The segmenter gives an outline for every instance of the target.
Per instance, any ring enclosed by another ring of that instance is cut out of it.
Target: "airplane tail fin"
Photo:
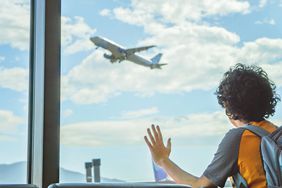
[[[153,168],[155,180],[157,182],[167,181],[168,179],[168,174],[160,167],[153,161],[152,160],[153,166]]]
[[[154,64],[158,64],[163,54],[161,53],[158,54],[151,59],[153,65]]]

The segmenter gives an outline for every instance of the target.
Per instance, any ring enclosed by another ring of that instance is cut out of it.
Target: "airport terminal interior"
[[[282,24],[281,20],[282,0],[234,0],[230,1],[194,0],[69,0],[0,0],[0,187],[23,188],[93,188],[126,187],[147,188],[161,187],[182,188],[190,186],[171,183],[172,179],[154,162],[144,139],[151,124],[160,125],[165,142],[170,138],[172,143],[171,159],[185,170],[200,177],[210,163],[222,138],[232,126],[226,117],[224,110],[218,103],[215,93],[224,72],[237,63],[254,64],[262,67],[276,84],[276,92],[282,96]],[[277,104],[276,114],[269,119],[277,125],[282,125],[281,102]],[[225,187],[231,187],[231,182],[227,181]]]

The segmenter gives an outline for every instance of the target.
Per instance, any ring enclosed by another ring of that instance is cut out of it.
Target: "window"
[[[10,1],[1,1],[0,12],[0,95],[0,146],[1,150],[0,159],[0,184],[14,183],[26,183],[27,179],[27,147],[28,119],[28,96],[29,74],[29,52],[30,6],[30,0],[12,0]]]
[[[200,175],[211,160],[220,140],[231,126],[225,116],[224,112],[218,104],[214,92],[224,72],[232,65],[239,62],[260,64],[269,74],[278,87],[278,92],[281,93],[282,78],[280,72],[282,65],[281,47],[282,43],[281,24],[279,20],[279,13],[282,7],[275,2],[262,3],[243,1],[237,1],[215,2],[211,4],[207,1],[129,1],[63,0],[62,5],[62,49],[61,144],[61,182],[85,182],[85,162],[90,162],[96,158],[101,159],[101,171],[102,181],[153,181],[152,163],[149,152],[143,140],[146,130],[152,123],[160,125],[166,138],[171,137],[173,149],[171,158],[178,164],[186,170],[196,175]],[[168,64],[159,69],[151,69],[126,60],[119,62],[112,58],[110,52],[104,49],[96,47],[90,38],[96,36],[105,37],[126,48],[132,48],[150,45],[157,46],[146,51],[135,53],[149,59],[159,53],[163,54],[160,63]],[[276,114],[272,119],[278,125],[282,118],[280,105]]]

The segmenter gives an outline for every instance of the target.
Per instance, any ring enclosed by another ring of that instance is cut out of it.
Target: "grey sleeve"
[[[220,187],[224,187],[225,181],[226,183],[227,178],[237,173],[238,172],[238,168],[237,163],[240,144],[241,136],[244,130],[239,128],[235,128],[228,131],[222,140],[218,147],[217,151],[214,155],[214,157],[212,161],[208,167],[206,169],[203,174],[203,175],[211,181],[215,185]]]

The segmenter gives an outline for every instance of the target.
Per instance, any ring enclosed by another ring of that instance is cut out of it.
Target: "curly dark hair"
[[[279,95],[275,92],[276,87],[274,83],[269,79],[267,73],[261,68],[257,66],[253,65],[250,66],[239,63],[229,69],[224,75],[223,79],[220,84],[216,91],[218,102],[221,106],[225,108],[227,114],[230,118],[235,120],[239,119],[247,122],[256,121],[256,122],[261,121],[268,117],[273,115],[275,111],[275,107],[277,103],[280,99]]]

